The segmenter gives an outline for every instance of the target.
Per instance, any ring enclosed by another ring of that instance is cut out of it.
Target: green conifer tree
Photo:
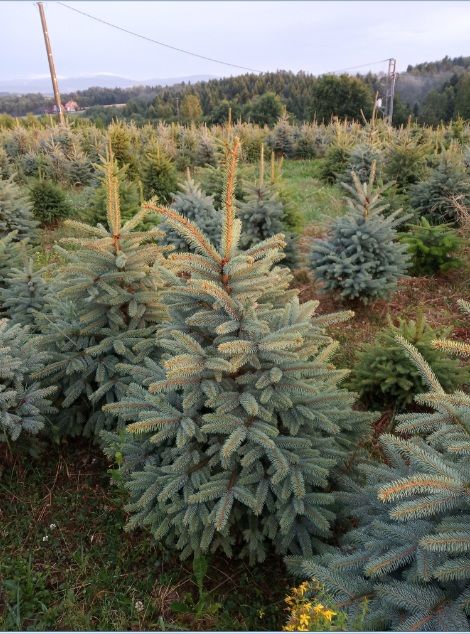
[[[374,188],[375,171],[373,168],[368,183],[361,184],[353,172],[354,187],[342,184],[350,194],[347,200],[348,214],[333,220],[327,238],[315,240],[312,247],[310,263],[316,277],[323,282],[325,289],[337,292],[343,299],[350,300],[359,299],[364,303],[388,297],[396,287],[397,280],[405,274],[410,257],[405,245],[398,242],[396,229],[406,218],[399,209],[385,217],[382,213],[388,208],[388,204],[382,204],[381,197],[388,187]]]
[[[45,308],[48,298],[48,290],[47,285],[44,279],[45,270],[34,271],[33,259],[29,258],[24,264],[23,268],[11,268],[4,280],[4,287],[0,289],[0,308],[5,315],[9,318],[12,323],[30,326],[32,331],[37,331],[37,326],[38,314]]]
[[[119,183],[119,191],[120,211],[123,222],[131,219],[140,210],[139,192],[137,184],[129,179],[127,175],[127,166],[119,167],[116,161],[114,165],[115,173],[115,177]],[[96,189],[91,197],[89,209],[85,214],[85,221],[91,224],[106,223],[107,219],[108,197],[106,180],[102,180],[100,184]],[[106,161],[101,156],[101,165]]]
[[[350,481],[347,491],[336,497],[357,519],[359,525],[344,537],[342,549],[309,560],[289,559],[291,569],[314,578],[324,584],[340,606],[352,616],[361,610],[364,599],[369,603],[363,629],[405,631],[470,631],[470,495],[469,491],[470,449],[470,396],[463,392],[445,393],[431,369],[413,347],[402,338],[402,343],[428,382],[430,391],[417,397],[418,404],[435,411],[400,415],[397,432],[403,436],[383,435],[380,441],[387,463],[361,465],[363,478],[356,482]],[[470,357],[470,345],[460,342],[436,341],[436,347]],[[470,303],[461,301],[461,306],[470,317]]]
[[[71,212],[71,206],[63,190],[53,182],[45,180],[38,180],[32,186],[30,190],[30,199],[32,203],[34,216],[43,224],[53,224],[70,216]]]
[[[212,197],[204,194],[199,186],[189,176],[182,188],[176,195],[170,207],[193,222],[214,242],[220,234],[220,227],[221,225],[220,214],[214,207]],[[188,250],[188,244],[186,240],[166,222],[160,223],[160,228],[164,233],[161,241],[165,244],[171,245],[177,250]]]
[[[375,145],[368,143],[362,143],[355,146],[349,154],[345,168],[343,172],[339,177],[340,182],[353,186],[354,182],[352,176],[354,172],[361,183],[368,182],[370,178],[372,170],[374,170],[375,178],[379,181],[382,175],[383,163],[383,157],[379,148]]]
[[[20,241],[26,239],[34,240],[38,223],[34,218],[31,209],[31,205],[21,191],[11,178],[7,180],[0,180],[0,239],[12,232],[17,231],[15,240]]]
[[[459,223],[459,205],[467,209],[470,205],[470,179],[463,166],[455,158],[451,152],[443,154],[438,165],[430,173],[427,178],[413,186],[410,190],[409,198],[411,207],[418,217],[423,216],[427,218],[431,224],[454,223]]]
[[[105,406],[106,411],[118,412],[129,425],[121,444],[116,437],[107,436],[109,454],[118,447],[123,457],[123,474],[131,495],[129,527],[147,526],[162,544],[180,551],[183,558],[203,552],[220,550],[256,561],[264,559],[272,545],[278,552],[309,553],[323,549],[323,542],[330,534],[333,496],[328,492],[330,471],[342,461],[352,442],[367,428],[371,415],[351,410],[354,396],[336,385],[344,375],[327,361],[335,347],[324,327],[349,317],[350,312],[315,316],[317,302],[299,303],[296,290],[289,290],[290,275],[287,268],[277,266],[284,243],[282,235],[273,236],[244,251],[239,249],[241,223],[235,214],[234,195],[238,144],[236,139],[228,154],[225,199],[220,245],[214,245],[195,224],[173,210],[148,205],[195,247],[196,253],[170,254],[171,271],[163,272],[171,284],[165,298],[171,318],[161,329],[158,341],[165,351],[160,364],[149,361],[120,403]]]
[[[293,235],[288,233],[285,221],[286,215],[283,203],[273,182],[265,183],[264,146],[262,146],[261,151],[258,183],[246,185],[246,201],[238,204],[238,216],[242,223],[242,232],[240,238],[240,249],[246,249],[278,233],[283,233],[286,244],[285,252],[286,256],[285,264],[293,266],[297,260],[295,241]]]
[[[61,387],[62,411],[58,422],[66,421],[67,433],[95,435],[103,428],[113,426],[113,418],[100,410],[103,404],[119,400],[126,391],[126,378],[116,372],[116,365],[121,362],[140,363],[140,357],[133,347],[145,341],[155,331],[155,326],[165,315],[159,300],[160,278],[154,266],[166,248],[155,243],[162,233],[155,228],[148,231],[135,230],[147,214],[147,210],[142,210],[126,223],[122,223],[121,217],[116,163],[111,157],[102,167],[105,177],[108,200],[107,227],[99,224],[95,227],[76,221],[68,221],[67,226],[74,231],[77,237],[66,238],[56,249],[66,262],[50,292],[61,301],[51,302],[51,309],[44,314],[41,329],[44,334],[42,341],[51,356],[51,361],[38,376]],[[88,410],[77,414],[76,408],[72,408],[72,421],[65,410],[78,402],[84,402],[89,399]],[[64,299],[72,302],[67,306],[63,305]],[[84,418],[86,422],[85,427],[80,426]]]
[[[46,355],[37,351],[29,329],[18,324],[11,324],[6,318],[0,322],[0,442],[16,441],[23,434],[37,434],[44,426],[47,416],[54,412],[49,398],[54,391],[54,387],[43,388],[31,378],[32,373],[43,366]]]
[[[176,169],[171,160],[164,155],[159,146],[154,146],[149,150],[143,167],[142,180],[145,198],[148,199],[155,197],[163,204],[169,203],[174,193],[178,187],[178,182]]]
[[[14,231],[0,238],[0,288],[3,288],[5,284],[5,279],[12,268],[21,264],[21,252],[26,250],[28,248],[26,241],[18,242],[15,239],[18,233]]]

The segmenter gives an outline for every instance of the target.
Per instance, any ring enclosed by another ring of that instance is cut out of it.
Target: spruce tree
[[[7,180],[0,180],[0,239],[12,232],[17,231],[15,240],[20,241],[24,239],[34,239],[38,223],[34,218],[31,209],[31,205],[21,191],[11,178]]]
[[[125,394],[127,379],[116,372],[116,365],[121,362],[139,363],[141,356],[133,348],[151,336],[164,313],[159,300],[159,292],[162,285],[154,265],[163,257],[164,248],[155,243],[162,233],[155,228],[148,231],[135,230],[146,216],[147,210],[142,210],[126,223],[122,223],[121,218],[116,162],[111,157],[102,168],[105,176],[107,193],[107,227],[100,224],[93,226],[70,220],[66,224],[78,237],[65,238],[56,249],[66,263],[60,272],[55,287],[51,287],[51,294],[60,300],[51,302],[51,308],[44,314],[41,328],[44,335],[43,344],[50,353],[51,361],[38,376],[61,386],[62,410],[66,410],[77,402],[89,402],[85,413],[72,411],[72,422],[66,411],[61,412],[59,421],[66,420],[67,433],[97,435],[100,430],[113,425],[114,419],[100,410],[103,404],[117,401]]]
[[[285,253],[288,259],[285,263],[293,266],[297,259],[294,237],[286,231],[285,221],[286,215],[283,203],[273,182],[266,184],[264,174],[264,146],[262,146],[260,159],[259,178],[256,184],[246,186],[246,201],[238,204],[238,216],[242,223],[242,232],[240,238],[240,249],[246,249],[269,237],[282,232],[286,243]]]
[[[170,207],[193,222],[214,242],[220,234],[220,214],[215,208],[213,204],[213,198],[204,194],[199,186],[189,176],[181,189],[176,195]],[[160,227],[164,234],[161,241],[165,244],[171,245],[177,250],[188,250],[188,245],[186,240],[166,222],[162,222]]]
[[[410,206],[417,216],[425,216],[431,224],[452,223],[458,224],[459,220],[459,205],[465,208],[470,207],[470,179],[464,168],[449,151],[442,156],[440,162],[430,173],[427,178],[413,186],[410,190]]]
[[[24,264],[22,268],[11,268],[8,273],[3,282],[3,288],[0,288],[0,310],[9,318],[12,323],[30,326],[32,331],[37,331],[37,325],[38,315],[45,307],[48,300],[48,290],[47,285],[44,279],[45,268],[35,272],[34,268],[33,259],[29,258]]]
[[[54,391],[54,387],[43,388],[31,378],[32,373],[44,366],[45,354],[37,351],[29,329],[18,324],[12,324],[6,319],[1,319],[0,324],[0,442],[16,441],[23,434],[36,434],[44,427],[47,417],[54,411],[49,398]]]
[[[388,204],[382,204],[381,197],[388,187],[374,188],[375,170],[372,169],[368,183],[361,184],[357,176],[352,174],[354,187],[342,184],[349,193],[347,200],[348,210],[345,215],[333,220],[327,238],[315,240],[312,247],[310,263],[316,277],[323,282],[325,289],[337,292],[345,301],[358,299],[365,303],[390,296],[396,286],[398,279],[405,274],[410,257],[405,245],[399,243],[396,229],[406,218],[399,209],[385,217],[382,213],[388,208]]]
[[[337,497],[360,524],[343,539],[342,548],[318,558],[305,560],[289,559],[291,569],[320,581],[350,615],[358,614],[365,598],[368,602],[365,629],[412,631],[470,631],[470,495],[469,491],[470,449],[470,395],[461,391],[450,394],[445,393],[431,369],[412,345],[401,339],[402,344],[427,380],[430,392],[417,397],[417,402],[429,411],[401,415],[396,430],[401,436],[385,434],[379,440],[387,463],[361,465],[363,479],[348,482],[348,490]],[[456,341],[436,341],[434,345],[438,348],[470,358],[470,344]],[[470,303],[461,301],[460,306],[470,317]]]
[[[115,176],[119,184],[119,191],[120,211],[122,220],[126,221],[132,218],[140,210],[139,192],[137,184],[129,179],[127,172],[127,166],[120,167],[114,162]],[[107,219],[108,200],[108,196],[106,180],[101,179],[101,182],[94,192],[91,198],[88,212],[85,213],[85,221],[91,224],[106,223]],[[101,165],[105,164],[105,159],[101,156],[100,161]],[[96,165],[99,173],[100,168]]]
[[[5,279],[12,268],[21,264],[21,255],[27,248],[27,241],[17,242],[16,240],[17,232],[13,231],[3,237],[0,237],[0,288],[5,287]]]
[[[375,176],[379,180],[381,176],[383,167],[383,159],[381,151],[377,146],[367,143],[362,143],[354,147],[350,152],[344,172],[340,175],[339,180],[352,186],[354,185],[352,174],[354,172],[361,183],[368,182],[370,178],[372,170],[374,170]]]
[[[290,157],[294,151],[294,146],[295,142],[293,129],[288,120],[287,116],[283,115],[279,120],[269,136],[267,140],[268,145],[274,152],[276,156]]]
[[[34,216],[39,220],[41,224],[53,224],[70,216],[71,212],[71,206],[63,190],[52,181],[42,180],[38,180],[32,186],[30,190],[30,199],[32,203]]]
[[[173,163],[162,152],[159,146],[154,146],[149,150],[143,167],[142,178],[143,189],[145,198],[149,199],[156,196],[159,201],[164,204],[169,203],[178,186],[178,182],[176,169]]]
[[[310,553],[321,550],[330,533],[332,495],[328,492],[330,472],[342,462],[351,444],[366,428],[372,416],[351,410],[354,396],[336,385],[344,375],[327,361],[335,347],[324,327],[349,317],[350,312],[316,316],[317,302],[298,303],[297,291],[288,289],[291,276],[286,268],[277,266],[284,243],[282,234],[275,235],[244,251],[239,248],[241,224],[235,213],[234,196],[238,143],[235,139],[227,163],[226,192],[220,245],[214,245],[195,224],[171,209],[148,205],[194,246],[196,253],[170,254],[168,261],[171,271],[163,271],[170,285],[164,299],[169,311],[169,321],[160,328],[158,343],[165,351],[159,364],[148,360],[144,371],[140,367],[127,395],[119,403],[104,406],[130,424],[121,442],[118,437],[106,435],[109,455],[118,448],[123,460],[123,476],[131,495],[129,527],[146,526],[163,545],[181,552],[181,557],[216,551],[262,561],[272,547],[281,553]]]

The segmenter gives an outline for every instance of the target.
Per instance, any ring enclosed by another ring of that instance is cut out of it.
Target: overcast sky
[[[381,2],[315,2],[271,1],[236,2],[156,2],[68,2],[71,6],[151,38],[207,56],[265,71],[284,69],[295,71],[303,70],[318,74],[395,57],[400,71],[409,64],[437,60],[445,56],[470,55],[470,2],[425,1]],[[68,77],[104,73],[116,74],[137,80],[205,74],[225,76],[242,72],[219,64],[202,60],[143,41],[77,14],[54,2],[45,2],[46,14],[58,75]],[[48,69],[37,6],[31,1],[5,2],[0,3],[0,79],[29,78],[47,75]],[[386,63],[370,65],[371,70],[385,70]]]

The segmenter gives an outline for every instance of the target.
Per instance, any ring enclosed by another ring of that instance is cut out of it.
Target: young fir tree
[[[53,224],[71,215],[71,206],[63,190],[57,185],[54,182],[40,179],[34,183],[30,190],[30,198],[32,205],[34,215],[41,224]]]
[[[387,187],[374,189],[375,171],[373,167],[368,183],[361,184],[353,172],[354,187],[342,184],[350,194],[347,199],[348,211],[345,215],[333,221],[327,238],[314,240],[310,263],[316,277],[323,282],[325,289],[337,292],[343,299],[350,300],[360,299],[364,303],[388,297],[396,287],[397,280],[406,273],[410,256],[405,245],[398,242],[396,229],[406,218],[399,209],[385,217],[382,213],[388,208],[388,204],[382,204],[381,197]]]
[[[213,198],[204,194],[199,186],[189,176],[182,188],[176,195],[170,207],[196,224],[208,237],[213,243],[220,234],[220,214],[215,208],[213,204]],[[172,245],[177,250],[188,250],[188,244],[186,240],[165,221],[159,226],[164,233],[162,240],[164,244]]]
[[[29,201],[23,196],[18,186],[11,179],[5,180],[0,180],[0,239],[12,232],[17,231],[15,240],[20,241],[26,239],[34,239],[38,223],[34,219]]]
[[[119,193],[120,211],[122,220],[126,221],[134,217],[140,208],[139,191],[137,184],[129,179],[127,172],[127,166],[119,167],[116,161],[115,168],[115,177],[118,181],[119,185]],[[91,224],[106,223],[108,210],[108,199],[107,184],[104,179],[95,190],[91,199],[89,211],[85,214],[87,222]],[[101,157],[102,166],[106,161]],[[99,170],[98,164],[94,166]]]
[[[264,145],[261,149],[258,183],[246,186],[247,192],[246,201],[238,204],[238,216],[242,223],[242,232],[240,238],[240,249],[246,249],[271,236],[283,232],[286,243],[285,252],[290,266],[294,265],[296,260],[295,244],[293,236],[287,233],[284,220],[286,216],[284,206],[273,183],[266,183],[264,175],[265,168],[264,163]]]
[[[0,287],[0,311],[10,319],[12,323],[30,326],[32,331],[38,331],[37,325],[38,315],[45,307],[48,300],[48,289],[44,277],[45,270],[34,271],[33,259],[29,257],[22,268],[11,268],[8,273],[3,282],[3,288]]]
[[[38,351],[32,338],[29,329],[18,324],[13,324],[4,318],[0,323],[0,442],[16,441],[23,434],[37,434],[44,426],[47,416],[54,412],[49,397],[55,391],[54,387],[43,388],[31,378],[32,373],[44,366],[45,354]]]
[[[145,198],[148,199],[155,197],[163,204],[169,203],[174,193],[178,187],[178,181],[176,169],[172,161],[163,154],[158,145],[151,148],[148,153],[143,167],[142,178],[143,189]]]
[[[369,601],[364,629],[412,631],[470,631],[470,501],[469,482],[470,460],[470,395],[463,392],[445,393],[431,369],[413,347],[402,338],[402,343],[427,380],[431,391],[416,398],[419,403],[434,411],[400,415],[397,431],[406,437],[387,435],[381,436],[381,444],[387,463],[362,465],[364,480],[349,483],[349,490],[337,497],[359,520],[359,526],[346,535],[342,549],[311,560],[290,560],[291,568],[324,584],[337,601],[350,615],[357,614],[364,600]],[[460,342],[436,341],[436,347],[470,357],[470,345]],[[461,301],[462,307],[470,317],[470,303]]]
[[[330,472],[341,462],[354,439],[365,430],[372,416],[351,409],[354,396],[336,385],[344,375],[327,361],[335,346],[323,328],[348,317],[350,313],[315,316],[317,302],[299,303],[296,290],[288,290],[290,275],[286,268],[277,266],[284,242],[281,234],[273,236],[244,251],[239,249],[241,222],[235,215],[234,193],[238,143],[235,139],[227,163],[226,193],[220,245],[214,245],[195,224],[171,209],[150,206],[195,247],[196,253],[170,254],[168,261],[171,271],[163,272],[171,285],[165,296],[170,315],[160,332],[159,343],[166,351],[160,364],[148,361],[145,370],[137,369],[137,379],[121,402],[104,407],[130,423],[121,444],[116,437],[107,436],[110,456],[117,448],[123,459],[123,472],[131,495],[129,527],[146,525],[165,546],[181,551],[181,557],[220,550],[256,561],[263,560],[272,545],[278,552],[311,553],[320,550],[331,529],[333,496],[328,492]]]
[[[43,345],[50,351],[51,361],[38,376],[61,386],[62,410],[59,421],[69,434],[97,435],[100,430],[113,425],[114,419],[102,411],[102,405],[120,400],[126,391],[126,378],[117,372],[116,365],[122,362],[139,364],[142,355],[133,348],[144,343],[154,333],[155,325],[165,316],[158,296],[162,285],[155,267],[165,249],[155,243],[162,233],[156,229],[145,231],[135,230],[148,212],[143,209],[124,225],[121,220],[116,162],[111,158],[103,166],[108,196],[107,228],[99,223],[96,227],[70,220],[66,225],[79,236],[62,240],[70,249],[58,246],[57,250],[66,262],[51,293],[61,301],[51,302],[51,309],[45,313],[41,327],[44,334]],[[83,404],[88,399],[89,403],[84,413],[73,407],[71,412],[64,411],[79,401]],[[64,300],[69,300],[71,304],[64,304]]]
[[[410,206],[417,216],[425,216],[432,224],[451,223],[459,223],[459,205],[467,209],[470,205],[470,179],[463,166],[449,152],[443,155],[437,167],[432,170],[426,179],[413,186],[410,190]]]
[[[368,182],[370,178],[372,170],[374,170],[374,174],[380,179],[383,167],[383,158],[379,148],[371,144],[364,143],[356,145],[350,152],[344,172],[340,175],[339,180],[353,187],[354,183],[352,176],[354,172],[361,183]]]

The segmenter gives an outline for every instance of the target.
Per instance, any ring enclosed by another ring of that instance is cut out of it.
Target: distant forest
[[[81,114],[98,124],[107,125],[113,118],[132,119],[138,124],[148,121],[204,121],[208,123],[220,123],[226,121],[230,107],[233,118],[270,125],[285,111],[294,121],[329,120],[333,116],[360,119],[371,114],[376,93],[384,94],[385,76],[371,73],[364,75],[330,75],[316,76],[302,72],[297,73],[279,71],[274,73],[250,74],[195,83],[182,83],[167,87],[140,86],[114,89],[95,87],[62,95],[63,101],[74,100],[86,111]],[[470,120],[470,57],[450,58],[410,66],[397,77],[394,122],[398,126],[411,115],[420,122],[435,125],[442,121],[447,122],[459,116]],[[23,116],[29,114],[42,114],[52,106],[52,97],[40,94],[12,95],[0,95],[0,112],[14,116]]]

